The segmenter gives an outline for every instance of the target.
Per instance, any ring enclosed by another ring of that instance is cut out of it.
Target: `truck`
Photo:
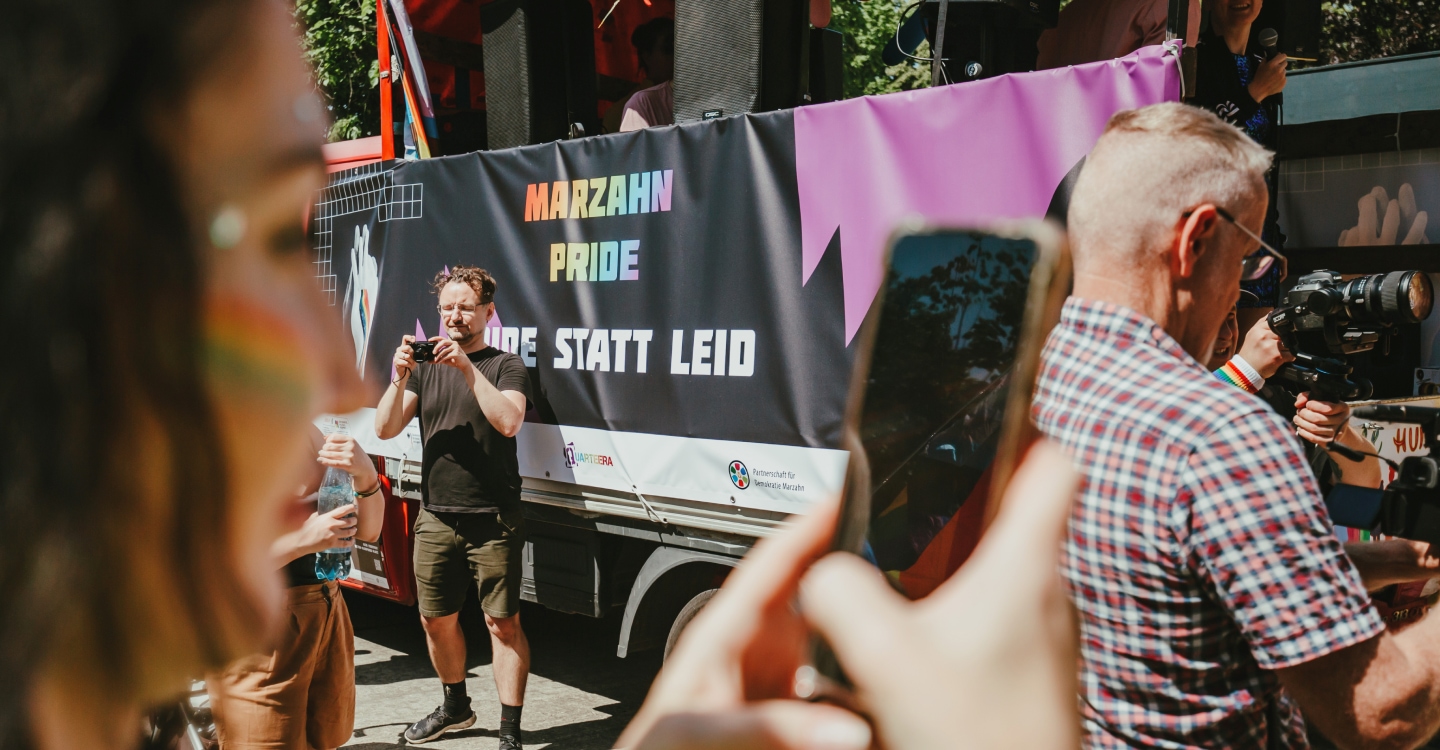
[[[451,141],[476,147],[474,117],[425,111],[424,76],[407,56],[426,36],[384,0],[379,2],[383,136],[326,146],[333,175],[310,211],[317,277],[354,341],[357,367],[368,382],[384,383],[400,335],[440,333],[425,283],[456,262],[482,265],[501,282],[487,343],[522,356],[538,393],[518,438],[529,539],[524,552],[522,599],[564,612],[621,619],[617,655],[669,649],[754,543],[783,527],[788,516],[840,493],[847,461],[837,442],[854,337],[880,285],[884,239],[897,221],[916,214],[937,223],[968,224],[1063,213],[1068,186],[1111,113],[1119,109],[1178,99],[1193,88],[1192,52],[1179,42],[1141,50],[1125,58],[1045,72],[986,77],[953,86],[765,111],[723,113],[634,133],[583,136],[583,126],[547,142],[419,158],[443,141],[446,121],[467,133]],[[1356,126],[1384,130],[1377,113],[1410,123],[1440,113],[1440,96],[1418,84],[1404,113],[1369,111],[1393,96],[1379,83],[1350,110],[1321,107],[1330,89],[1363,65],[1312,69],[1292,74],[1279,164],[1281,221],[1291,228],[1290,266],[1370,273],[1409,268],[1440,272],[1435,259],[1405,245],[1393,253],[1333,247],[1315,216],[1334,217],[1334,209],[1315,209],[1314,173],[1329,174],[1332,159],[1416,164],[1435,191],[1410,188],[1424,206],[1440,198],[1433,129],[1392,144],[1401,157],[1346,151],[1362,141],[1332,134]],[[409,532],[422,500],[422,452],[417,424],[385,442],[375,437],[372,410],[320,418],[322,431],[349,431],[376,460],[388,483],[385,531],[377,545],[358,545],[348,587],[404,604],[415,603]],[[1433,318],[1373,364],[1378,395],[1394,398],[1440,381]],[[922,537],[921,549],[896,576],[929,576],[931,588],[965,556],[952,546],[966,514],[954,512]],[[1403,80],[1434,80],[1435,56],[1372,63],[1376,82],[1403,68]],[[1171,37],[1194,40],[1198,29],[1198,3],[1171,2]],[[1376,446],[1404,447],[1404,426],[1366,425]],[[428,47],[453,57],[461,53],[431,40]],[[456,64],[451,85],[469,74]]]

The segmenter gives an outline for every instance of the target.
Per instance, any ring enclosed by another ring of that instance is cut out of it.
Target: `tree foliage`
[[[295,17],[303,34],[302,42],[305,53],[314,70],[316,84],[325,97],[332,119],[328,137],[331,142],[376,135],[379,130],[379,114],[378,61],[376,43],[376,6],[374,0],[296,0]]]
[[[1440,49],[1440,0],[1347,0],[1343,2],[1326,2],[1322,5],[1325,19],[1320,48],[1321,62],[1329,64],[1416,53]]]
[[[832,19],[829,27],[844,34],[844,94],[846,98],[914,89],[929,85],[930,71],[928,63],[911,60],[888,67],[881,58],[882,49],[894,35],[907,5],[897,0],[833,0]],[[923,42],[913,55],[922,58],[929,56],[928,43]]]

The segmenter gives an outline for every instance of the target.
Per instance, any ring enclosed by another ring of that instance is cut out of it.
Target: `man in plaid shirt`
[[[1202,366],[1236,297],[1242,272],[1256,271],[1255,237],[1268,205],[1264,181],[1271,155],[1206,111],[1168,103],[1117,114],[1090,155],[1075,188],[1068,215],[1075,270],[1074,293],[1046,347],[1033,412],[1042,431],[1063,445],[1084,477],[1061,564],[1081,625],[1081,703],[1087,748],[1308,748],[1299,711],[1340,746],[1414,747],[1440,729],[1440,617],[1390,635],[1370,603],[1365,588],[1437,574],[1423,546],[1400,541],[1349,555],[1336,538],[1294,433],[1260,400],[1220,382]]]

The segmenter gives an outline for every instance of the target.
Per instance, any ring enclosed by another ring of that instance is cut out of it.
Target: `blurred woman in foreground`
[[[339,326],[317,291],[304,236],[303,209],[323,180],[324,112],[308,79],[286,7],[277,0],[16,0],[0,26],[0,229],[0,329],[13,352],[0,374],[0,426],[7,463],[0,475],[0,700],[0,748],[122,748],[131,745],[141,705],[173,695],[190,677],[258,648],[281,604],[282,582],[268,558],[271,541],[300,523],[286,492],[306,462],[302,449],[310,420],[319,411],[349,411],[362,404],[359,382],[339,349]]]

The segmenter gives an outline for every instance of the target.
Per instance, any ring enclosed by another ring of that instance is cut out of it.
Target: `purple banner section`
[[[842,253],[846,340],[851,341],[882,282],[881,256],[887,236],[901,218],[917,215],[935,223],[976,225],[1003,219],[1043,216],[1060,181],[1091,148],[1114,112],[1180,98],[1178,49],[1155,45],[1115,60],[902,93],[797,108],[793,113],[802,240],[803,278],[807,283],[838,228]]]

